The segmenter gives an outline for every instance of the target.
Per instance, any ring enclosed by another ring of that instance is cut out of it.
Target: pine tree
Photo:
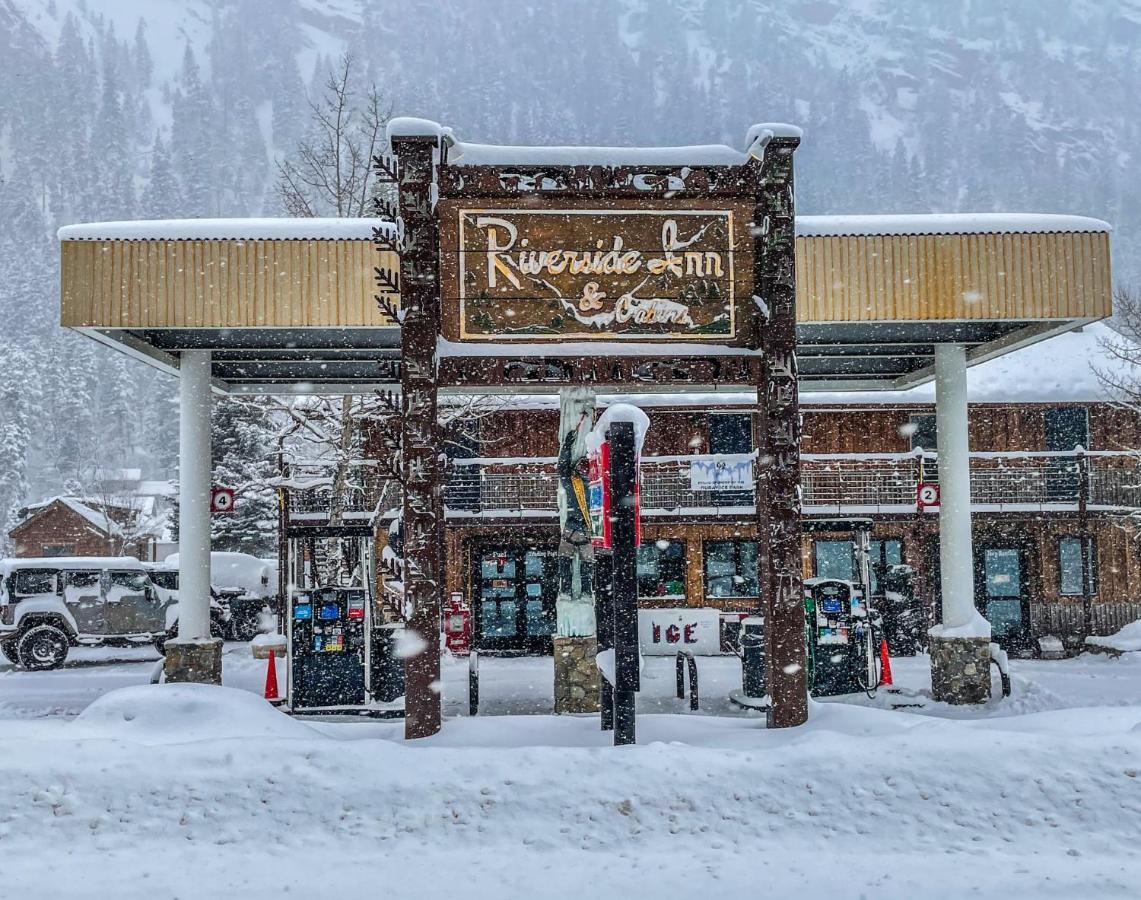
[[[276,494],[269,482],[276,472],[276,448],[273,444],[271,415],[268,406],[260,402],[222,398],[215,402],[212,413],[212,456],[215,485],[235,488],[235,507],[233,513],[213,516],[212,545],[215,550],[244,552],[259,556],[272,556],[276,551],[277,513]]]

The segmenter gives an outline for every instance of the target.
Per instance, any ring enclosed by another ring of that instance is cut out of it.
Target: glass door
[[[1023,650],[1029,648],[1029,601],[1026,592],[1026,551],[1020,546],[992,546],[982,546],[976,553],[976,604],[990,623],[994,640],[1005,649]]]
[[[484,547],[479,556],[479,598],[475,612],[475,644],[479,650],[527,653],[549,653],[551,649],[555,625],[556,560],[554,552],[548,549],[525,546]]]

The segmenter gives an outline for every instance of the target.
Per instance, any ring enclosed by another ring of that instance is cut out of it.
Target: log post
[[[405,656],[406,688],[405,736],[409,739],[437,734],[441,726],[440,668],[441,576],[441,509],[442,471],[437,419],[437,339],[440,319],[439,232],[433,197],[440,137],[434,134],[393,136],[391,143],[399,164],[399,209],[404,228],[400,267],[401,324],[402,458],[404,557],[404,596],[409,641]]]
[[[768,727],[792,727],[807,721],[807,684],[801,548],[800,459],[800,420],[796,348],[795,246],[793,174],[793,155],[800,138],[786,135],[770,137],[758,168],[753,226],[755,295],[751,312],[762,357],[757,367],[757,411],[755,431],[758,456],[755,473],[759,582],[764,619],[767,682],[771,700],[768,712]]]

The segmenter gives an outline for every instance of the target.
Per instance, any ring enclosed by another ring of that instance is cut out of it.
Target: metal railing
[[[280,481],[290,518],[295,521],[327,520],[334,507],[335,468],[327,464],[319,463],[298,464],[294,463],[287,466]],[[364,459],[351,462],[345,481],[341,501],[342,516],[345,521],[369,520],[373,516],[386,481],[381,475],[376,460]]]
[[[1090,509],[1141,509],[1141,467],[1130,452],[1092,451],[1083,454],[1047,452],[971,453],[971,503],[984,508],[1011,509],[1076,508],[1084,477]],[[919,483],[938,483],[937,455],[917,452],[897,454],[803,454],[801,475],[802,503],[806,511],[914,511]],[[520,515],[553,514],[556,509],[557,478],[553,459],[497,459],[453,460],[445,488],[445,504],[451,515],[505,513]],[[691,460],[716,461],[716,455],[686,457],[645,457],[641,465],[641,507],[646,514],[751,507],[754,502],[753,490],[692,490],[689,469]]]

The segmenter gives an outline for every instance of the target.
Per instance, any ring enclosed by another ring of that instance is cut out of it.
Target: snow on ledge
[[[928,629],[928,636],[937,639],[985,639],[989,641],[992,636],[991,624],[978,611],[972,611],[972,618],[962,625],[957,626],[935,625]]]
[[[1113,228],[1105,221],[1081,216],[1025,213],[956,213],[946,214],[796,216],[796,235],[802,237],[887,235],[1042,233],[1075,233],[1110,232]]]
[[[60,241],[111,240],[372,240],[375,229],[381,229],[389,237],[395,237],[397,227],[387,220],[370,218],[204,218],[190,219],[117,221],[69,225],[58,229],[57,236]]]
[[[743,165],[747,159],[745,154],[726,145],[717,144],[671,147],[600,147],[578,146],[519,146],[466,143],[459,143],[448,153],[448,164],[454,166],[665,166],[673,167],[725,165]]]

